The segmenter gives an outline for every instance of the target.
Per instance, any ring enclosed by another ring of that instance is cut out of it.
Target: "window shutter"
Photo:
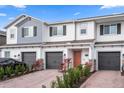
[[[37,28],[38,27],[34,26],[34,34],[33,32],[34,36],[37,36]]]
[[[22,28],[22,37],[24,37],[24,28]]]
[[[118,23],[117,26],[117,34],[121,34],[121,23]]]
[[[66,25],[63,25],[63,35],[66,35]]]
[[[103,25],[100,25],[100,35],[103,35]]]
[[[49,31],[51,37],[52,35],[52,27],[50,27],[49,29],[50,33]]]

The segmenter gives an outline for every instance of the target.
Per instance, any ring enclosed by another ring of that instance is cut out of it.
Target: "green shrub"
[[[19,73],[19,65],[16,65],[15,68],[15,74],[18,75]]]
[[[57,76],[57,87],[60,88],[65,88],[64,82],[61,77]]]
[[[74,70],[73,68],[70,68],[67,73],[68,73],[69,77],[69,86],[72,87],[73,87],[74,82],[75,83]]]
[[[80,70],[84,69],[83,68],[83,65],[81,64],[76,67]]]
[[[69,75],[65,73],[63,75],[64,86],[67,88],[69,88],[70,87],[69,82]]]
[[[86,66],[84,66],[84,73],[83,71],[84,75],[85,76],[89,76],[90,74],[90,67]]]
[[[10,77],[13,73],[14,75],[14,71],[12,66],[7,66],[5,69],[5,74]]]
[[[74,69],[74,71],[75,83],[79,82],[81,75],[81,70],[79,68],[75,68],[77,69]]]
[[[21,64],[19,69],[21,73],[24,73],[26,71],[26,67],[24,65],[23,63],[22,66]]]
[[[68,71],[62,75],[64,76],[62,77],[57,76],[57,81],[55,81],[57,82],[53,81],[51,87],[53,88],[57,87],[58,88],[71,88],[76,87],[76,84],[79,83],[83,76],[87,76],[86,77],[90,75],[90,73],[91,65],[89,64],[84,65],[86,66],[80,65],[75,68],[72,68],[68,69]]]
[[[2,80],[4,76],[5,72],[4,73],[4,68],[2,67],[0,67],[0,79]]]

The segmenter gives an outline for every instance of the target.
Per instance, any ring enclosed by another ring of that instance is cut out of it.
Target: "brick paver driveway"
[[[124,88],[124,76],[121,76],[120,72],[118,71],[99,71],[95,73],[80,87],[91,88]]]
[[[58,75],[59,76],[63,74],[61,73],[60,73],[56,70],[43,70],[45,71],[40,71],[32,73],[22,76],[12,79],[0,82],[0,87],[4,88],[2,87],[9,88],[41,88],[42,86],[43,85],[47,85],[45,86],[50,87],[50,82],[54,80],[56,80],[56,76]]]

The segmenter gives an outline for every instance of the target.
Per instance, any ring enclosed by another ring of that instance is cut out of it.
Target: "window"
[[[109,34],[110,32],[110,26],[108,25],[104,25],[103,30],[104,33],[102,34]]]
[[[121,34],[121,24],[119,22],[118,24],[114,24],[104,25],[100,25],[100,35],[113,34]]]
[[[10,58],[10,51],[5,51],[5,56],[4,54],[5,58]]]
[[[82,34],[86,34],[86,29],[81,29],[80,32]]]
[[[33,36],[37,36],[37,27],[35,25],[33,31]]]
[[[29,28],[24,28],[24,37],[30,36],[29,35]]]
[[[66,25],[62,25],[64,26],[52,27],[50,27],[50,31],[49,29],[50,33],[50,36],[60,36],[58,35],[62,36],[60,35],[66,35]]]
[[[32,37],[37,36],[37,27],[35,26],[29,26],[31,27],[26,27],[22,28],[22,37]]]
[[[10,34],[10,37],[11,39],[14,38],[14,34]]]
[[[53,27],[52,30],[52,36],[57,35],[57,27]]]
[[[117,25],[115,24],[111,24],[110,29],[111,34],[117,34]]]
[[[16,29],[10,29],[10,39],[13,39],[14,38],[14,34]]]

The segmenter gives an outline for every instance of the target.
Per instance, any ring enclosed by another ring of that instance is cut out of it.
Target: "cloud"
[[[80,14],[80,13],[81,12],[77,12],[72,15],[76,16]]]
[[[17,8],[24,9],[28,6],[24,5],[12,5],[12,6]]]
[[[124,5],[104,5],[99,8],[101,9],[108,9],[113,8],[124,7]]]
[[[8,15],[4,13],[0,13],[0,16],[6,16]]]
[[[7,19],[12,20],[15,19],[13,18],[15,17],[11,17]]]

